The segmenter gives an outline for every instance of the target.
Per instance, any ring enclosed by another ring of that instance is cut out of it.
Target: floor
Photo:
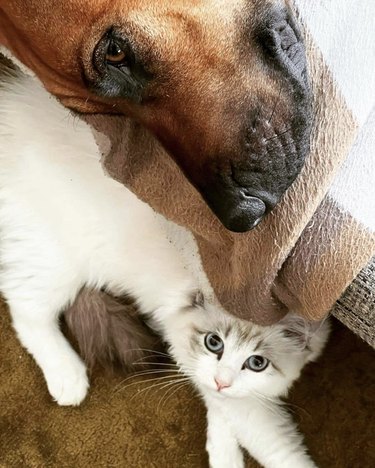
[[[109,375],[99,369],[93,373],[89,397],[80,408],[60,408],[51,401],[39,369],[20,346],[10,325],[9,314],[0,302],[0,468],[39,467],[72,467],[193,468],[208,467],[204,449],[205,439],[205,420],[203,406],[190,387],[186,386],[169,393],[151,387],[156,383],[147,377],[126,380],[123,375]],[[375,352],[336,321],[332,337],[323,357],[318,362],[307,367],[300,382],[296,385],[289,399],[290,408],[306,437],[306,443],[319,468],[375,468]],[[256,464],[249,460],[248,468],[256,468]]]

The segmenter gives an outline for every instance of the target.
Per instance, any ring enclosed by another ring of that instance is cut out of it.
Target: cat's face
[[[325,342],[329,330],[323,329],[320,333],[322,339],[316,340],[306,346],[305,328],[299,327],[289,319],[270,327],[261,327],[227,315],[211,307],[186,312],[172,341],[171,351],[183,371],[190,375],[192,380],[202,393],[211,392],[219,397],[240,398],[255,396],[279,397],[285,394],[292,383],[299,377],[301,370],[306,362],[316,357]]]

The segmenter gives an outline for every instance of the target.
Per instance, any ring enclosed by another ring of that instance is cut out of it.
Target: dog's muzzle
[[[259,96],[256,108],[250,109],[244,124],[244,136],[234,158],[230,153],[221,156],[221,161],[227,162],[216,166],[214,175],[208,178],[207,186],[200,187],[201,194],[217,217],[228,230],[236,232],[246,232],[256,227],[260,222],[276,205],[301,171],[304,160],[308,152],[312,119],[312,96],[307,75],[307,65],[303,43],[294,20],[283,10],[277,9],[270,13],[269,19],[259,35],[259,40],[270,61],[268,65],[279,78],[277,84],[280,88],[280,94],[271,107],[261,103],[262,96]],[[283,96],[288,98],[283,104],[280,100]],[[288,112],[283,112],[287,102]]]

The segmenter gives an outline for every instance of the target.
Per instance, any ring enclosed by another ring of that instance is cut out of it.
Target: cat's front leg
[[[216,408],[212,407],[211,408],[208,403],[207,420],[208,423],[206,449],[209,456],[209,462],[210,468],[244,468],[243,454],[235,436],[227,422]]]
[[[254,402],[248,415],[244,413],[237,415],[238,419],[242,419],[243,423],[238,425],[238,430],[237,435],[242,447],[246,449],[250,454],[254,458],[265,468],[318,468],[307,453],[302,437],[291,417],[279,404],[271,402],[263,403]]]
[[[89,386],[85,364],[72,348],[59,329],[58,316],[55,311],[48,308],[44,309],[40,303],[36,304],[30,300],[25,303],[21,301],[13,301],[9,302],[14,327],[22,344],[32,355],[43,372],[49,392],[55,401],[61,406],[74,405],[79,405],[86,396]]]

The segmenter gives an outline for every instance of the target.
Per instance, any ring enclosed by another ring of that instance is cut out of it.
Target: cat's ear
[[[205,303],[205,299],[202,291],[198,290],[196,291],[194,291],[192,295],[192,307],[204,307]]]
[[[283,326],[283,332],[286,337],[292,340],[295,345],[302,350],[308,347],[312,338],[322,325],[323,321],[309,321],[297,314],[290,311],[284,318],[280,320],[279,325]]]

